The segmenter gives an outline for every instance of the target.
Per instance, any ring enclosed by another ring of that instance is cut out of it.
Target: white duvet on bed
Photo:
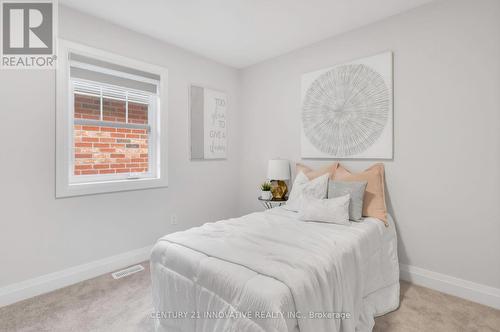
[[[370,331],[374,325],[373,317],[397,308],[399,301],[399,273],[396,246],[396,237],[393,223],[387,228],[379,220],[367,218],[362,222],[349,225],[341,225],[299,221],[296,213],[277,208],[268,211],[250,214],[239,218],[210,223],[189,230],[168,235],[159,240],[152,251],[151,264],[156,331],[299,331],[303,332],[358,331]],[[343,319],[334,318],[342,313]]]

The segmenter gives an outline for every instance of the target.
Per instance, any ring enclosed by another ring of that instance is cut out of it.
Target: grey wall
[[[169,69],[168,132],[169,160],[169,188],[126,192],[61,199],[55,199],[55,72],[44,70],[23,71],[15,70],[0,71],[0,114],[1,168],[3,176],[0,183],[0,287],[9,284],[153,244],[157,238],[166,233],[237,214],[237,198],[226,193],[234,191],[234,185],[226,179],[237,178],[236,146],[229,146],[228,161],[189,162],[188,123],[188,85],[194,82],[227,91],[229,96],[229,141],[233,140],[237,132],[237,105],[239,77],[237,71],[147,37],[61,7],[60,12],[60,34],[63,38],[165,67]],[[170,214],[178,214],[178,226],[170,225]]]
[[[242,71],[241,122],[245,124],[238,133],[242,163],[240,171],[241,212],[248,212],[257,208],[258,184],[264,180],[267,160],[278,156],[295,161],[300,161],[300,74],[390,49],[394,52],[394,110],[395,145],[394,160],[385,162],[390,207],[396,221],[400,239],[399,248],[400,262],[495,287],[500,287],[500,10],[500,0],[460,0],[435,3],[248,68]],[[345,165],[355,170],[363,169],[375,161],[346,161]],[[323,165],[329,161],[306,161],[312,165]]]

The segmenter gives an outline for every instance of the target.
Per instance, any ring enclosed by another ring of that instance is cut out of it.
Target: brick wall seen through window
[[[148,172],[148,134],[147,129],[122,128],[118,126],[76,125],[73,132],[74,150],[74,175],[88,175],[130,173],[141,173]],[[74,94],[74,119],[100,120],[100,97]],[[103,98],[103,116],[102,120],[122,124],[126,122],[126,116],[125,101]],[[128,123],[148,125],[148,105],[132,102],[128,103]]]

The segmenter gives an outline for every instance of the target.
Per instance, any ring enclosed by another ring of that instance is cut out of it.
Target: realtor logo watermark
[[[48,0],[20,1],[3,0],[1,4],[2,30],[1,69],[54,69],[56,64],[55,41],[57,19],[56,15],[57,11],[57,2]]]

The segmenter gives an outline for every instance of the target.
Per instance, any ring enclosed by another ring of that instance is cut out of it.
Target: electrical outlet
[[[177,215],[173,214],[172,214],[170,218],[170,221],[171,225],[177,225],[177,220],[178,222]]]

